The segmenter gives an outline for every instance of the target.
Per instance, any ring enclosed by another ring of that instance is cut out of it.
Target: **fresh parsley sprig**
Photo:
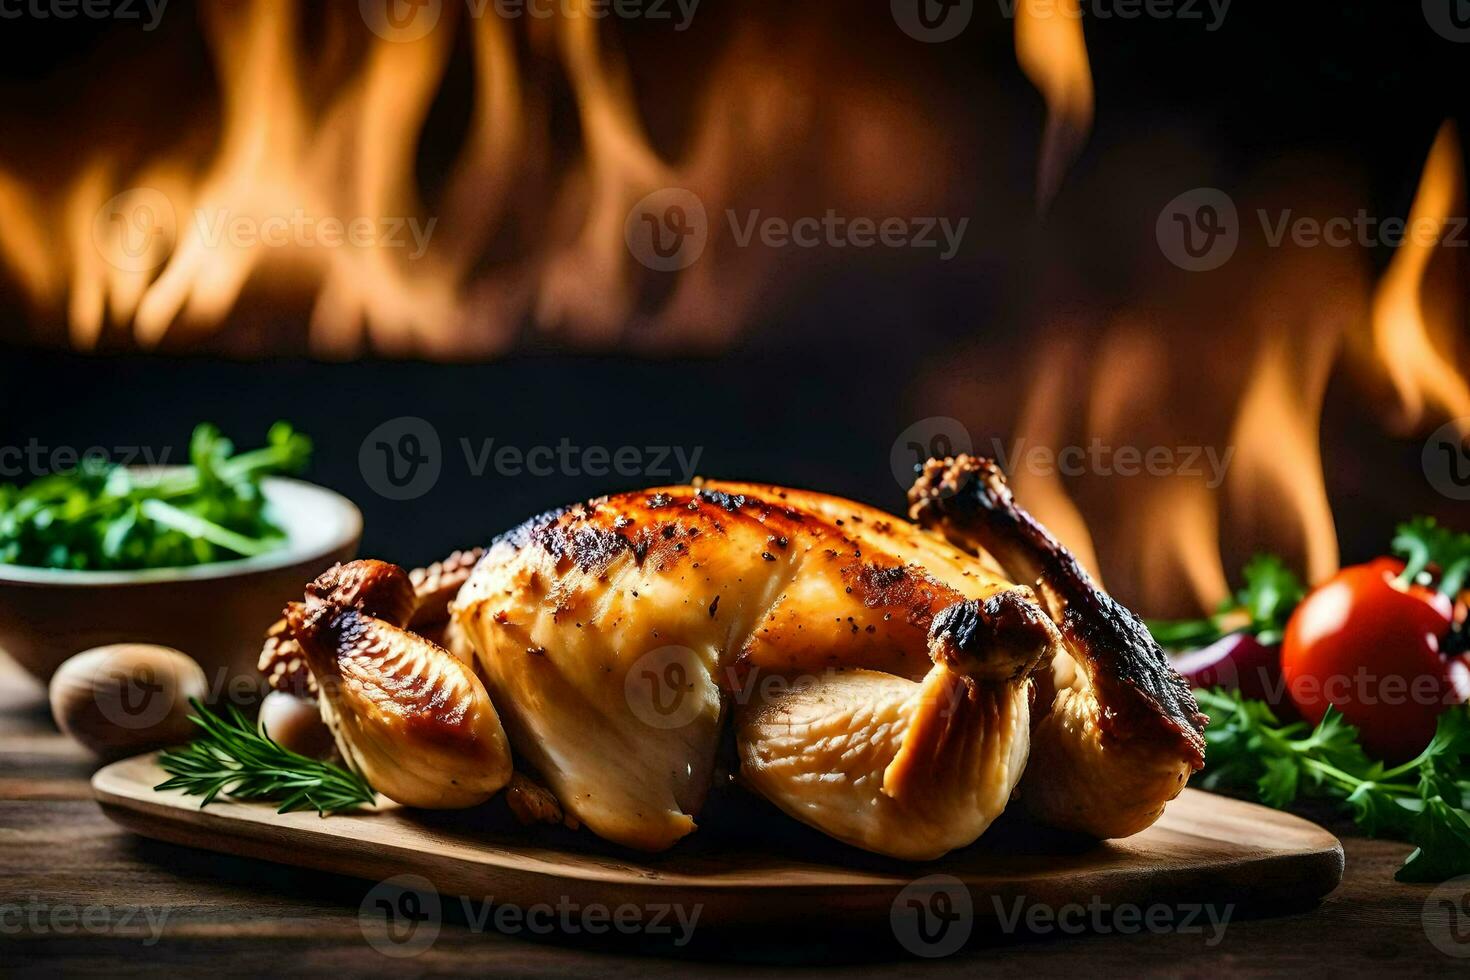
[[[364,778],[354,771],[292,752],[270,738],[268,733],[260,731],[233,705],[226,718],[213,713],[196,699],[190,699],[196,714],[189,719],[202,728],[202,734],[188,745],[161,753],[158,764],[172,777],[154,788],[161,790],[179,789],[188,795],[202,796],[201,809],[221,795],[243,800],[264,800],[280,802],[279,813],[313,809],[324,815],[372,805],[377,797]]]
[[[1170,621],[1153,620],[1147,625],[1161,647],[1174,650],[1192,649],[1206,646],[1234,633],[1248,631],[1263,645],[1270,646],[1280,643],[1288,618],[1307,592],[1302,580],[1275,555],[1262,554],[1250,559],[1243,571],[1243,588],[1220,604],[1215,614],[1201,619]]]
[[[1267,805],[1284,809],[1301,798],[1331,799],[1350,809],[1358,826],[1367,834],[1409,841],[1417,846],[1395,877],[1404,882],[1433,882],[1470,873],[1470,709],[1457,705],[1440,716],[1435,737],[1418,757],[1391,768],[1368,758],[1359,743],[1357,730],[1333,707],[1314,729],[1305,722],[1280,723],[1267,704],[1219,689],[1195,692],[1201,706],[1213,719],[1206,732],[1208,767],[1200,784],[1207,789],[1250,789]]]
[[[1438,590],[1446,596],[1455,597],[1461,592],[1470,576],[1470,535],[1439,526],[1432,517],[1418,517],[1397,527],[1391,550],[1405,558],[1406,566],[1399,578],[1405,585],[1419,580],[1433,568],[1438,570]]]

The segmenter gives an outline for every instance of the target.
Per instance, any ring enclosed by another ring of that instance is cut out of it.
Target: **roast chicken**
[[[834,496],[770,486],[713,482],[604,497],[539,516],[493,542],[447,609],[452,626],[444,646],[407,627],[422,619],[422,605],[403,571],[380,562],[354,562],[323,575],[287,613],[285,630],[304,655],[340,751],[381,794],[410,806],[473,807],[506,788],[518,813],[587,827],[606,840],[647,851],[664,850],[692,832],[715,775],[722,738],[733,732],[740,782],[792,817],[855,847],[903,859],[928,860],[975,841],[1013,800],[1042,822],[1102,838],[1126,836],[1150,826],[1203,762],[1203,714],[1139,619],[1094,585],[1068,553],[1018,505],[991,462],[966,456],[928,463],[910,494],[912,522]]]

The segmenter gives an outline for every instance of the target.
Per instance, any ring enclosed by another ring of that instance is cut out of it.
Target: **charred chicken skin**
[[[1016,581],[1034,583],[1046,609],[1061,631],[1065,652],[1054,665],[1051,703],[1040,707],[1031,743],[1031,768],[1021,787],[1021,800],[1042,822],[1105,839],[1130,836],[1150,826],[1204,762],[1204,717],[1191,692],[1139,618],[1097,587],[1071,554],[1016,503],[998,467],[992,461],[964,456],[951,460],[931,460],[910,492],[911,517],[971,553],[993,555]]]
[[[1015,506],[996,471],[965,457],[930,464],[912,494],[917,525],[838,497],[777,487],[714,482],[605,497],[536,517],[493,543],[450,607],[456,629],[473,651],[473,667],[404,628],[413,612],[384,585],[363,589],[357,562],[315,584],[306,601],[288,609],[288,629],[307,655],[340,747],[382,793],[414,806],[472,806],[511,780],[508,744],[560,816],[624,846],[660,851],[691,832],[711,782],[723,727],[732,725],[743,784],[795,818],[857,847],[904,859],[931,859],[977,839],[1019,791],[1043,820],[1106,837],[1135,832],[1154,820],[1199,760],[1201,715],[1139,622],[1090,583],[1060,547]],[[1049,678],[1057,662],[1081,664],[1079,687],[1057,692]]]

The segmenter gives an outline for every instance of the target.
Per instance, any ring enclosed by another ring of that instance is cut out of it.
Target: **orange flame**
[[[832,205],[864,189],[905,187],[881,166],[903,167],[892,147],[943,160],[943,141],[928,134],[917,140],[911,115],[894,111],[879,86],[827,96],[858,125],[819,131],[813,124],[821,72],[807,63],[811,47],[749,43],[756,30],[743,26],[728,39],[695,106],[683,160],[668,160],[654,148],[635,97],[632,72],[589,0],[570,0],[549,20],[527,21],[522,45],[510,19],[443,6],[441,24],[415,40],[375,36],[354,23],[351,7],[308,8],[285,0],[245,0],[205,5],[201,19],[220,82],[217,142],[200,166],[197,134],[184,134],[188,152],[166,149],[132,167],[110,149],[80,163],[54,201],[43,200],[7,171],[0,171],[0,260],[37,310],[64,312],[74,346],[91,349],[119,335],[142,347],[191,342],[218,329],[257,279],[312,296],[308,345],[319,356],[351,356],[368,347],[391,355],[472,356],[495,353],[512,343],[528,320],[582,343],[610,343],[629,328],[697,347],[727,339],[756,299],[755,285],[774,264],[768,249],[733,250],[713,240],[700,264],[659,281],[632,260],[623,229],[631,206],[654,191],[686,187],[705,201],[712,216],[733,205],[742,181],[767,193],[773,173],[800,174],[804,141],[863,132],[879,150],[879,165],[832,184]],[[430,203],[421,200],[417,159],[432,106],[445,83],[457,30],[468,34],[473,68],[472,110],[458,153]],[[551,101],[556,85],[525,83],[546,61],[564,73],[579,123],[564,173],[555,166]],[[323,17],[326,38],[309,57],[302,20]],[[655,313],[641,309],[651,284],[662,303]],[[352,223],[365,223],[372,233],[365,242],[349,236]],[[328,223],[337,228],[335,247],[322,244]],[[284,242],[263,232],[286,227]]]
[[[1426,315],[1422,297],[1427,273],[1438,240],[1457,201],[1464,202],[1461,152],[1454,124],[1447,120],[1441,127],[1429,153],[1408,220],[1408,230],[1378,288],[1372,308],[1372,336],[1375,349],[1399,400],[1404,428],[1413,428],[1421,422],[1429,405],[1455,418],[1470,418],[1470,384],[1457,371],[1452,360],[1437,348]],[[1416,229],[1434,229],[1433,241]]]
[[[1197,457],[1188,473],[1170,472],[1130,476],[1126,491],[1112,494],[1115,513],[1108,542],[1110,556],[1133,567],[1137,602],[1152,611],[1186,610],[1186,598],[1200,609],[1214,609],[1229,592],[1219,548],[1219,508],[1215,490],[1206,484],[1206,468]],[[1110,329],[1095,356],[1094,381],[1088,402],[1088,429],[1106,445],[1129,444],[1143,451],[1142,442],[1152,442],[1175,459],[1179,448],[1173,445],[1183,428],[1167,409],[1168,394],[1163,381],[1172,375],[1164,325],[1152,317],[1137,321],[1121,320]]]
[[[1045,366],[1038,370],[1023,405],[1017,428],[1018,446],[1038,446],[1058,453],[1069,437],[1068,422],[1071,415],[1068,396],[1071,390],[1071,375],[1080,360],[1081,351],[1064,339],[1050,348]],[[1015,468],[1012,477],[1015,492],[1033,514],[1044,523],[1090,573],[1101,582],[1101,572],[1091,534],[1082,513],[1069,495],[1058,471],[1042,472],[1023,465]]]
[[[10,267],[16,270],[20,281],[33,305],[45,305],[61,286],[51,264],[52,246],[48,239],[42,217],[21,183],[11,175],[0,170],[0,255]]]
[[[1045,210],[1058,190],[1067,168],[1079,153],[1091,129],[1095,110],[1095,94],[1082,22],[1080,0],[1019,0],[1015,14],[1014,39],[1018,65],[1042,94],[1047,107],[1047,117],[1038,167],[1037,198],[1039,210]]]
[[[625,271],[630,257],[622,242],[625,217],[636,202],[658,189],[675,185],[673,173],[650,147],[633,103],[631,80],[621,59],[604,53],[598,41],[597,21],[581,14],[559,22],[557,40],[577,99],[586,145],[585,171],[580,175],[581,192],[576,202],[582,225],[571,245],[553,257],[547,267],[538,302],[538,320],[552,328],[577,324],[604,337],[624,324],[635,299]],[[589,0],[572,0],[583,7]]]
[[[1228,483],[1233,501],[1237,501],[1247,526],[1266,530],[1259,538],[1279,542],[1278,550],[1285,551],[1287,543],[1299,544],[1308,581],[1316,583],[1330,577],[1339,567],[1338,537],[1327,493],[1319,441],[1322,404],[1336,346],[1335,337],[1325,330],[1315,335],[1305,350],[1294,349],[1283,334],[1273,332],[1260,347],[1248,387],[1240,405],[1230,440],[1237,452]]]
[[[1147,608],[1164,608],[1171,597],[1178,596],[1181,578],[1199,610],[1214,610],[1230,592],[1219,548],[1220,540],[1219,507],[1216,495],[1200,483],[1177,480],[1172,485],[1161,489],[1136,511],[1155,533],[1133,539],[1148,542],[1141,555],[1141,588]]]

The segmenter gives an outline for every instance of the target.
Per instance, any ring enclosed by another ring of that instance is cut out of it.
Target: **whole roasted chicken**
[[[1096,587],[1068,553],[1015,503],[999,470],[988,460],[964,457],[928,463],[910,493],[910,522],[837,497],[777,487],[711,482],[606,497],[539,516],[493,542],[450,605],[442,645],[413,629],[426,603],[403,572],[381,562],[356,562],[327,572],[288,613],[280,639],[298,645],[340,749],[380,793],[415,807],[466,807],[509,787],[518,813],[583,825],[608,840],[639,849],[664,850],[692,831],[714,775],[722,734],[732,725],[742,783],[796,819],[854,846],[903,859],[930,859],[975,841],[1015,797],[1036,820],[1102,838],[1126,836],[1150,826],[1203,761],[1203,715],[1139,619]]]

